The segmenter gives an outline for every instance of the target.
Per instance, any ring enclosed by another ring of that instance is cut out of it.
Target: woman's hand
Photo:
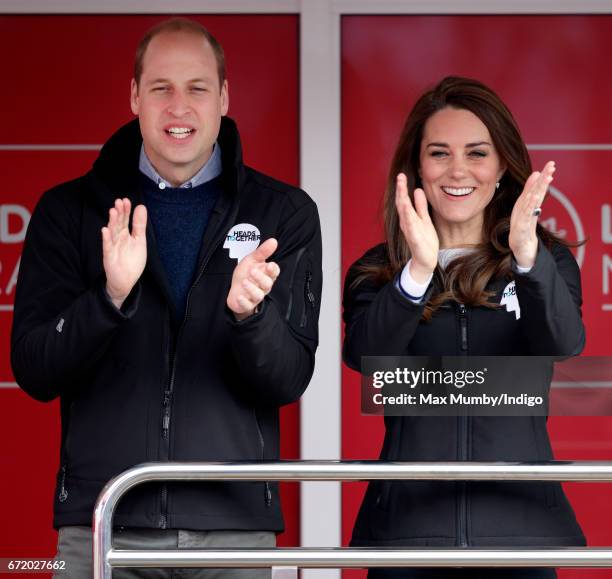
[[[418,187],[414,192],[414,208],[408,193],[406,174],[401,173],[397,175],[395,203],[400,222],[400,227],[410,250],[412,260],[410,267],[410,274],[417,283],[424,283],[434,271],[438,263],[439,240],[428,210],[428,203],[424,191]]]
[[[536,209],[540,208],[552,180],[555,169],[554,161],[548,161],[541,172],[533,172],[526,181],[523,191],[516,201],[510,219],[509,246],[519,267],[530,268],[534,265],[537,253],[538,241],[536,234],[536,228],[539,212],[533,213]]]

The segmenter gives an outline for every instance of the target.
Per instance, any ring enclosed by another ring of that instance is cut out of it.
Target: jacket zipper
[[[66,472],[67,468],[64,464],[61,469],[60,489],[58,497],[59,502],[62,503],[66,501],[68,497],[68,493],[65,486],[66,476]]]
[[[173,391],[174,386],[176,369],[178,346],[185,324],[189,316],[189,311],[190,299],[194,288],[198,283],[210,259],[220,244],[223,240],[223,236],[219,236],[212,245],[209,251],[203,260],[197,275],[188,292],[184,316],[173,344],[170,345],[169,357],[170,379],[168,386],[164,391],[162,421],[162,438],[164,442],[165,460],[169,460],[170,451],[169,430],[170,432]],[[161,490],[161,513],[158,527],[162,529],[167,528],[168,492],[168,486],[164,484]],[[225,232],[225,221],[221,230]]]
[[[315,298],[314,294],[311,290],[312,272],[310,271],[306,271],[305,279],[304,292],[305,301],[301,319],[300,326],[302,328],[306,327],[307,323],[307,313],[309,307],[314,313],[315,305]]]
[[[256,411],[254,411],[254,417],[259,440],[261,449],[261,459],[264,460],[265,458],[265,443],[263,435],[257,416]],[[270,507],[272,503],[272,496],[270,487],[269,482],[266,481],[264,487],[264,500],[266,507]]]
[[[459,493],[457,519],[457,534],[459,547],[468,547],[467,502],[467,481],[458,481]],[[458,416],[458,460],[463,461],[468,460],[468,440],[469,416]],[[459,304],[459,316],[461,347],[462,355],[467,355],[468,347],[467,318],[467,311],[464,304]]]
[[[460,547],[468,547],[467,532],[467,481],[458,481],[458,489],[459,493],[457,509],[457,533],[458,543]],[[464,416],[458,416],[458,460],[465,461],[467,456],[467,428],[468,417]]]
[[[163,460],[169,460],[170,449],[169,432],[172,391],[174,376],[173,370],[175,349],[172,343],[169,314],[167,314],[166,319],[169,330],[168,344],[169,342],[168,358],[171,377],[169,383],[165,389],[163,394],[162,407],[162,422],[161,426],[162,440],[162,445],[161,447]],[[167,483],[162,483],[160,501],[160,510],[161,512],[158,527],[162,529],[167,528],[167,517],[168,487]]]
[[[169,360],[169,366],[171,374],[170,382],[164,391],[162,405],[163,409],[162,418],[162,437],[166,442],[169,438],[170,417],[172,394],[173,393],[174,377],[175,347],[174,349],[170,343]]]

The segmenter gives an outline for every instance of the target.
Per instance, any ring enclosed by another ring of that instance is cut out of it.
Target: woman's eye
[[[470,156],[478,158],[486,157],[487,155],[488,154],[484,151],[475,150],[470,152]]]
[[[448,154],[444,151],[439,150],[437,151],[432,151],[431,154],[432,157],[442,157],[447,155]]]

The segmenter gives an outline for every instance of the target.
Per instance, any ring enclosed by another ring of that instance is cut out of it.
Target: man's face
[[[221,117],[228,112],[228,92],[227,81],[220,87],[216,60],[212,49],[206,38],[192,33],[174,32],[159,34],[152,39],[146,51],[143,62],[143,70],[139,87],[132,79],[131,94],[131,109],[138,116],[146,154],[159,174],[175,187],[188,180],[209,160],[219,132]]]

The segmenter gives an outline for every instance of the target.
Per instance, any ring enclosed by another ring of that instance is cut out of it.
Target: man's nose
[[[180,117],[186,113],[190,108],[187,96],[183,92],[179,91],[174,91],[171,97],[167,107],[167,111],[174,116]]]

